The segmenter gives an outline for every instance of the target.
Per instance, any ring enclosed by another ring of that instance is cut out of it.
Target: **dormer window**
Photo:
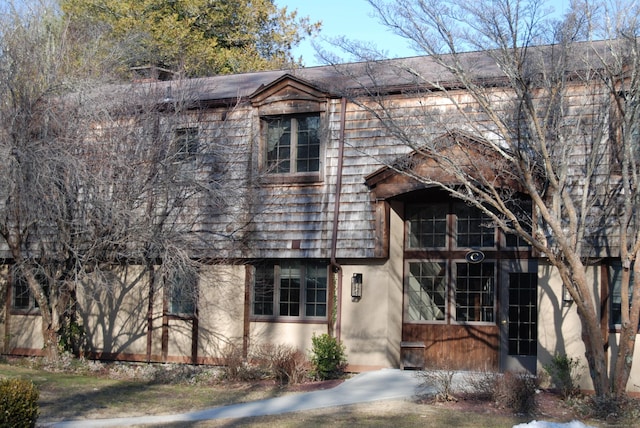
[[[250,96],[252,106],[256,108],[260,123],[260,160],[259,167],[264,173],[263,180],[268,183],[281,184],[293,184],[316,183],[322,180],[323,161],[325,138],[327,134],[326,115],[328,94],[315,87],[310,83],[290,75],[284,75],[275,81],[261,88]]]
[[[264,118],[266,133],[266,172],[271,173],[301,173],[318,172],[320,168],[320,114],[316,114],[281,116]]]

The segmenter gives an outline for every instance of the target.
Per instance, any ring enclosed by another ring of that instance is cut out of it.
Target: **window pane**
[[[622,318],[622,303],[621,299],[622,275],[622,266],[620,262],[612,264],[609,268],[610,276],[610,302],[611,300],[610,309],[610,324],[612,327],[621,324]],[[633,272],[631,272],[629,283],[629,297],[630,301],[633,291]],[[628,303],[631,305],[631,301]]]
[[[176,140],[175,154],[176,160],[183,161],[194,157],[197,153],[199,144],[198,135],[198,128],[180,128],[175,130],[175,142]]]
[[[40,308],[30,289],[26,280],[18,269],[13,270],[12,297],[11,305],[13,309],[27,310]],[[35,279],[42,288],[42,290],[48,301],[49,299],[49,287],[48,280],[43,271],[39,270],[35,272]]]
[[[267,167],[269,172],[280,173],[285,173],[290,172],[291,135],[291,118],[280,118],[267,121]]]
[[[446,242],[447,230],[446,226],[447,222],[447,204],[439,203],[425,205],[411,205],[407,207],[408,237],[409,248],[441,248],[446,246]]]
[[[297,172],[313,172],[319,170],[320,141],[319,136],[319,114],[314,116],[296,117],[298,130],[297,135],[297,159],[296,168]]]
[[[253,295],[253,315],[266,315],[270,316],[274,315],[274,292],[275,288],[274,271],[273,265],[264,265],[256,267]]]
[[[494,322],[494,300],[495,298],[494,287],[495,282],[494,277],[495,266],[492,262],[474,264],[464,263],[456,263],[455,294],[456,310],[455,321],[468,322],[472,321],[485,322]]]
[[[532,228],[532,205],[531,201],[516,201],[509,207],[519,220],[519,221],[524,227],[525,231],[531,234]],[[530,244],[518,235],[514,234],[506,234],[506,241],[505,243],[507,247],[530,247]]]
[[[463,203],[456,203],[454,209],[457,219],[457,241],[456,246],[462,248],[472,248],[495,247],[495,229],[490,218],[475,207],[469,206]]]
[[[182,315],[192,315],[196,313],[197,291],[197,273],[188,271],[173,271],[168,281],[169,291],[169,310],[171,314]]]
[[[409,264],[408,293],[408,319],[413,321],[428,320],[426,321],[445,320],[446,296],[446,266],[444,262],[413,262]]]
[[[515,273],[511,272],[509,276],[509,343],[509,355],[524,355],[535,356],[537,352],[537,321],[538,317],[537,308],[537,275],[534,273]]]
[[[292,264],[282,264],[280,271],[280,287],[279,316],[300,316],[300,286],[301,282],[300,273],[300,266]]]
[[[16,276],[13,283],[13,300],[12,305],[14,309],[30,309],[30,298],[31,294],[27,284],[25,280],[20,276]]]
[[[319,265],[307,265],[305,278],[306,288],[306,303],[305,316],[312,317],[325,317],[327,313],[327,270],[325,266]]]

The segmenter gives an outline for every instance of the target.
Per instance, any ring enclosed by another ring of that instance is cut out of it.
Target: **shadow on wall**
[[[78,309],[87,337],[88,347],[91,352],[110,354],[114,356],[124,353],[145,353],[146,348],[148,304],[149,298],[149,273],[142,265],[132,267],[124,267],[119,271],[105,271],[95,272],[82,282],[82,292],[78,296]],[[154,325],[161,325],[162,311],[154,311]]]
[[[565,355],[580,359],[585,367],[584,354],[584,347],[581,337],[581,324],[574,305],[570,299],[564,300],[563,286],[558,276],[554,274],[554,269],[550,266],[539,266],[542,279],[539,284],[538,305],[539,309],[538,344],[538,361],[542,366],[550,364],[555,355]],[[597,268],[591,271],[593,276],[592,281],[595,296],[599,296],[599,292],[596,291],[598,282]]]

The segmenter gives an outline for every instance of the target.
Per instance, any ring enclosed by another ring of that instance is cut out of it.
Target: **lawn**
[[[54,371],[41,368],[30,359],[0,363],[0,377],[18,377],[31,380],[38,386],[40,393],[40,423],[76,419],[89,419],[182,413],[235,403],[250,401],[299,392],[299,387],[281,387],[269,381],[251,382],[227,382],[220,379],[220,371],[201,367],[195,374],[192,366],[169,365],[169,376],[165,366],[133,365],[122,364],[109,366],[98,363],[93,368],[86,363],[78,368]],[[511,427],[515,424],[529,421],[533,418],[486,411],[482,407],[470,409],[425,401],[396,400],[315,410],[289,414],[234,420],[212,420],[188,424],[182,423],[161,425],[167,427],[301,427],[351,427],[355,426],[378,427],[452,427],[459,428],[482,427]]]

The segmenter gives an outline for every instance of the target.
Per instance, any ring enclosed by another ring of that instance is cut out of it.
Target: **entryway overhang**
[[[413,151],[393,161],[365,177],[365,183],[371,191],[375,200],[385,200],[418,190],[443,186],[462,186],[466,180],[480,187],[488,185],[499,188],[509,188],[517,191],[521,189],[521,185],[516,179],[503,154],[499,153],[497,148],[486,140],[468,134],[462,131],[454,130],[437,137],[430,146]]]

